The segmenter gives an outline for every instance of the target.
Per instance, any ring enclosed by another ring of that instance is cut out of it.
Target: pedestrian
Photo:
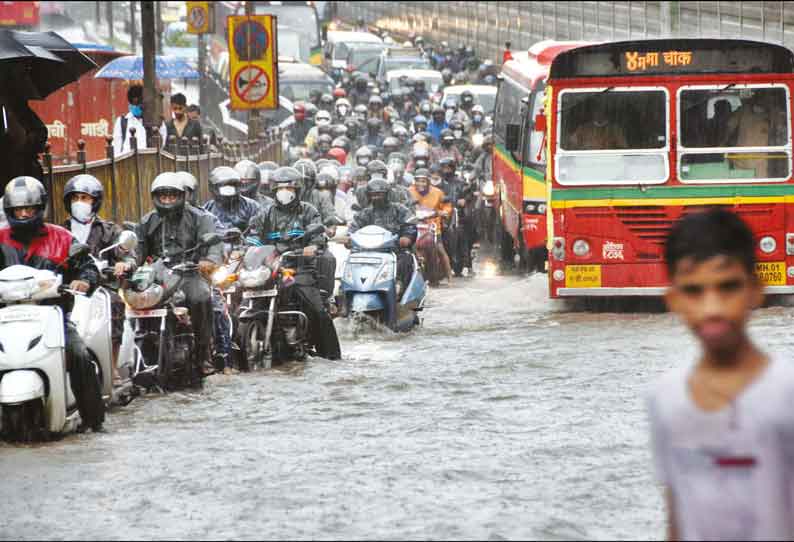
[[[176,93],[170,97],[171,110],[173,118],[166,123],[166,130],[169,141],[172,145],[178,143],[183,137],[188,139],[189,143],[195,137],[201,140],[202,136],[202,129],[199,122],[191,119],[187,112],[187,103],[185,95],[181,93]]]
[[[141,149],[150,147],[146,132],[143,122],[143,87],[140,85],[131,85],[127,91],[128,105],[128,111],[125,115],[120,115],[115,119],[113,134],[113,147],[115,156],[131,151],[131,139],[134,137],[137,142],[137,148]],[[159,132],[161,139],[161,145],[165,145],[166,133],[165,124],[160,124]],[[136,130],[134,136],[132,135],[132,129]]]
[[[763,303],[762,285],[755,272],[756,240],[747,225],[736,215],[723,209],[688,215],[673,227],[666,244],[666,266],[671,284],[665,297],[669,307],[697,337],[701,350],[694,364],[674,369],[657,383],[649,398],[648,405],[656,470],[666,492],[669,540],[753,540],[794,539],[794,509],[792,505],[791,480],[794,473],[794,419],[789,408],[794,392],[794,368],[789,361],[765,354],[748,335],[747,324],[753,310]]]

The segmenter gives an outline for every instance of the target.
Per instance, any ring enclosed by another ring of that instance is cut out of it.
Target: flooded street
[[[59,442],[29,447],[1,445],[0,538],[184,538],[327,538],[438,538],[649,539],[663,537],[662,501],[652,476],[643,398],[647,386],[661,371],[692,358],[695,344],[668,314],[606,314],[561,312],[546,299],[545,276],[488,278],[482,275],[431,292],[423,329],[404,337],[378,331],[356,337],[348,326],[340,325],[344,359],[336,363],[317,359],[264,373],[210,378],[203,392],[146,397],[110,414],[106,434],[70,436]],[[789,308],[759,310],[752,330],[759,340],[777,352],[791,352],[787,335],[794,315]]]

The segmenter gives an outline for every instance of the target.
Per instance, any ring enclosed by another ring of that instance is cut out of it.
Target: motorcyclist
[[[455,138],[451,130],[447,128],[442,131],[441,136],[440,146],[431,148],[431,160],[432,162],[441,164],[441,161],[445,158],[451,158],[457,163],[461,163],[463,158],[459,150],[454,146]]]
[[[476,102],[474,95],[470,90],[466,89],[460,95],[460,99],[459,108],[469,116],[471,116],[471,111],[474,106]]]
[[[360,129],[358,120],[349,116],[345,121],[344,124],[347,129],[347,136],[350,140],[352,147],[356,147],[359,143]]]
[[[445,194],[439,188],[435,187],[430,184],[430,175],[428,169],[422,168],[415,172],[414,179],[414,183],[409,189],[409,195],[413,199],[416,209],[423,209],[436,212],[436,217],[432,219],[436,226],[436,230],[439,234],[438,240],[436,248],[439,252],[443,273],[443,277],[449,278],[451,274],[451,267],[448,255],[441,240],[441,235],[443,231],[443,224],[448,217],[451,206],[446,200]]]
[[[345,165],[347,158],[347,152],[343,146],[337,146],[336,141],[327,154],[329,158],[334,160],[341,165]]]
[[[327,194],[335,207],[335,213],[339,215],[335,202],[339,176],[338,168],[329,165],[321,168],[317,175],[316,184],[317,190],[322,194]]]
[[[389,198],[391,202],[399,203],[405,206],[413,212],[414,202],[407,189],[402,183],[404,175],[405,162],[398,153],[392,153],[391,159],[384,175],[382,169],[378,175],[386,179],[390,187]],[[374,171],[370,174],[375,177]]]
[[[328,157],[328,151],[330,151],[333,141],[330,135],[324,134],[318,137],[316,141],[315,150],[312,156],[312,159],[315,160]]]
[[[356,214],[349,228],[351,234],[364,227],[371,225],[377,225],[399,236],[399,245],[400,249],[397,255],[397,293],[398,299],[406,289],[414,271],[413,258],[410,250],[416,240],[417,233],[416,226],[410,222],[412,215],[410,210],[402,205],[388,201],[389,186],[387,181],[379,176],[370,180],[367,186],[367,193],[368,205]]]
[[[291,146],[304,146],[306,138],[313,124],[306,118],[306,108],[304,102],[296,102],[293,107],[294,122],[290,127],[287,137]]]
[[[483,106],[479,104],[477,104],[472,107],[471,114],[471,118],[470,135],[478,132],[482,132],[490,128],[488,124]]]
[[[400,151],[401,147],[399,140],[392,136],[384,138],[382,145],[382,153],[384,157],[388,157],[393,153]]]
[[[372,117],[367,120],[367,133],[363,139],[362,143],[368,146],[372,146],[376,148],[381,148],[383,141],[383,137],[381,134],[382,124],[382,120],[376,117]]]
[[[278,241],[270,238],[272,234],[284,235],[293,230],[305,230],[314,225],[321,224],[320,212],[312,205],[301,201],[298,192],[302,173],[291,167],[281,167],[273,174],[273,183],[275,191],[275,204],[258,215],[255,220],[255,227],[263,243],[278,245]],[[324,306],[318,286],[318,279],[314,264],[318,251],[326,245],[324,232],[306,240],[303,254],[302,265],[295,278],[295,287],[302,308],[309,320],[309,337],[319,355],[329,359],[339,359],[341,355],[338,339],[334,325]]]
[[[254,217],[260,211],[260,206],[257,201],[241,194],[241,178],[238,170],[225,166],[219,166],[210,173],[209,182],[213,198],[204,205],[204,209],[218,219],[224,229],[237,228],[241,231],[245,231]]]
[[[453,79],[453,74],[452,70],[448,68],[444,68],[441,72],[444,85],[444,86],[448,86],[452,85]]]
[[[261,174],[256,164],[250,160],[245,159],[239,161],[234,167],[240,176],[240,193],[249,199],[256,200],[261,179]]]
[[[310,91],[309,96],[309,102],[315,106],[318,106],[322,92],[321,90],[315,88]]]
[[[372,95],[368,100],[368,119],[375,118],[383,121],[383,100],[380,96],[376,95]]]
[[[419,133],[425,132],[427,130],[428,122],[426,117],[422,115],[416,115],[413,120],[413,128],[414,134]]]
[[[104,190],[100,181],[94,176],[87,174],[80,174],[68,180],[63,192],[64,209],[68,210],[70,217],[63,223],[63,227],[70,231],[79,243],[87,244],[93,257],[99,257],[99,252],[118,242],[122,228],[112,222],[101,219],[98,214],[104,200]],[[124,303],[114,289],[110,289],[111,303],[111,329],[112,337],[114,382],[118,380],[117,370],[118,355],[122,337],[125,314]],[[121,247],[116,248],[102,255],[113,268],[114,277],[120,278],[135,269],[136,260],[134,251],[127,252]]]
[[[368,86],[368,81],[366,77],[362,75],[355,79],[354,87],[349,95],[350,102],[355,106],[359,105],[363,105],[366,107],[370,96],[370,92]]]
[[[368,117],[368,108],[366,103],[361,103],[354,106],[353,111],[353,115],[355,119],[359,122],[359,126],[364,126]]]
[[[373,158],[373,152],[366,146],[362,146],[356,151],[355,156],[355,165],[360,166],[366,167]]]
[[[328,93],[321,94],[318,104],[318,108],[327,112],[332,113],[334,112],[334,105],[335,101],[332,95]]]
[[[492,172],[493,152],[493,147],[494,143],[492,135],[486,135],[483,140],[481,148],[481,152],[474,164],[473,169],[474,177],[486,181],[493,180]]]
[[[411,173],[420,168],[427,168],[430,163],[430,151],[426,144],[416,144],[412,152],[411,159],[407,166],[407,171]]]
[[[449,157],[444,157],[439,163],[443,180],[448,184],[447,196],[453,207],[458,209],[458,230],[455,234],[463,236],[462,245],[462,254],[455,255],[461,258],[462,268],[468,270],[470,275],[473,271],[471,256],[471,250],[475,234],[474,229],[475,225],[474,216],[475,189],[457,176],[456,172],[457,164],[455,160]],[[460,272],[454,274],[460,277]],[[447,246],[449,253],[449,242]]]
[[[393,128],[392,132],[392,136],[396,138],[399,143],[399,150],[403,152],[407,151],[409,146],[410,134],[406,128],[402,125],[398,125]]]
[[[413,175],[407,172],[408,158],[403,152],[392,152],[387,158],[387,165],[394,179],[394,183],[407,187],[411,185],[413,181]]]
[[[313,152],[316,141],[321,134],[320,128],[324,127],[330,132],[331,115],[328,111],[320,110],[315,114],[314,121],[314,126],[309,131],[305,139],[305,144],[309,151],[309,152]]]
[[[439,106],[435,106],[432,111],[432,120],[427,126],[427,131],[429,131],[433,138],[435,144],[439,144],[440,142],[442,131],[449,127],[445,117],[445,112],[443,108]]]
[[[184,252],[200,244],[202,235],[216,232],[214,221],[210,215],[186,204],[184,186],[180,180],[171,173],[164,173],[157,176],[152,183],[151,194],[155,209],[144,216],[139,225],[138,264],[142,263],[148,259],[168,258],[174,263],[179,263]],[[210,276],[215,267],[223,263],[222,244],[218,243],[198,252],[200,274],[184,276],[182,287],[190,313],[190,318],[197,346],[198,362],[207,372],[215,372],[211,363],[210,342],[212,331],[212,309],[209,284],[201,275]],[[225,167],[227,171],[222,171],[225,175],[236,178],[238,174],[231,168]]]
[[[310,160],[302,159],[294,163],[292,168],[296,170],[300,176],[298,180],[299,192],[298,196],[301,201],[310,204],[316,208],[320,214],[321,222],[328,227],[335,226],[335,209],[331,198],[317,190],[316,184],[317,170],[315,163]]]
[[[347,98],[340,98],[336,100],[334,105],[334,109],[336,116],[337,121],[343,122],[352,111],[352,106],[350,102]]]
[[[9,226],[0,230],[0,269],[15,265],[25,265],[38,269],[44,269],[63,274],[64,284],[68,284],[71,290],[84,293],[90,292],[97,286],[99,279],[98,270],[88,255],[69,257],[69,248],[78,242],[69,231],[59,226],[43,222],[48,199],[44,184],[29,175],[12,178],[6,185],[3,200],[3,207]],[[72,391],[75,397],[83,426],[96,432],[101,431],[104,420],[105,408],[96,371],[85,344],[67,315],[73,308],[73,300],[70,296],[51,301],[61,308],[63,317],[66,366]]]
[[[430,97],[426,87],[425,81],[421,79],[417,79],[414,84],[413,91],[413,101],[417,104],[430,99]]]
[[[454,138],[453,146],[457,149],[462,156],[469,158],[473,150],[473,146],[471,140],[468,138],[462,122],[458,120],[454,120],[449,123],[449,128]]]

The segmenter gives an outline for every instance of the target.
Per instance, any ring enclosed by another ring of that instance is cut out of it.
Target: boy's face
[[[731,359],[737,349],[745,339],[745,326],[752,310],[761,305],[763,298],[762,287],[754,274],[749,273],[737,259],[724,256],[719,256],[697,263],[691,257],[678,262],[666,296],[666,301],[670,310],[678,314],[699,339],[705,350],[717,359],[724,358]]]
[[[175,118],[181,121],[185,115],[185,106],[175,103],[171,103],[171,109],[173,114]]]

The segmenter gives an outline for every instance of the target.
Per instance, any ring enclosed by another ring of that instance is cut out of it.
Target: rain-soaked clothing
[[[208,201],[204,206],[204,210],[217,217],[224,229],[237,228],[241,231],[245,231],[248,227],[250,223],[260,211],[260,205],[257,201],[245,196],[240,195],[235,197],[223,198]]]

